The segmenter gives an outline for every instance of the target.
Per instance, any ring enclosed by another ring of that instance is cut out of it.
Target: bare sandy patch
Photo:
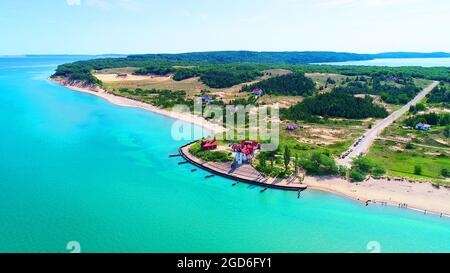
[[[320,78],[345,78],[348,76],[338,74],[330,73],[305,73],[306,78],[307,77]]]
[[[169,81],[171,80],[172,76],[162,76],[144,75],[140,75],[126,74],[122,75],[118,74],[106,74],[102,73],[100,74],[93,74],[95,77],[105,83],[116,82],[140,81],[147,81],[150,83],[157,83]]]
[[[273,76],[277,76],[291,74],[292,72],[292,71],[284,69],[269,69],[262,72],[267,73]]]

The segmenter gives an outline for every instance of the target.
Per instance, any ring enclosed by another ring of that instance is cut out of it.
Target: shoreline
[[[318,177],[306,176],[304,183],[308,185],[308,189],[335,194],[345,198],[351,199],[362,204],[371,204],[395,207],[402,209],[407,209],[437,216],[450,218],[450,190],[444,187],[436,188],[429,183],[425,182],[414,182],[371,178],[366,181],[357,183],[350,182],[338,177]]]
[[[120,96],[110,93],[103,89],[98,87],[94,88],[85,87],[67,83],[64,79],[60,79],[48,78],[48,80],[52,82],[67,88],[74,91],[86,93],[102,98],[111,103],[119,106],[143,109],[155,113],[178,120],[190,123],[199,126],[203,129],[211,131],[214,135],[226,131],[225,128],[217,124],[212,123],[206,120],[202,117],[194,115],[190,113],[179,113],[172,111],[164,109],[159,108],[148,103],[143,102]]]
[[[413,183],[409,182],[392,180],[388,181],[385,179],[376,180],[372,178],[367,181],[359,183],[352,183],[339,177],[320,177],[306,176],[304,183],[309,189],[338,195],[358,202],[364,204],[376,204],[387,205],[400,208],[400,204],[407,204],[407,207],[401,207],[413,210],[443,217],[450,217],[450,190],[442,187],[439,189],[434,188],[430,183],[424,182],[423,183],[417,182]],[[110,93],[100,88],[90,88],[69,84],[62,79],[55,79],[49,78],[50,81],[74,91],[86,93],[102,98],[111,103],[120,106],[143,109],[158,114],[197,125],[210,131],[215,134],[224,132],[225,128],[219,125],[206,121],[204,118],[187,113],[178,113],[156,107],[147,103],[142,102]]]

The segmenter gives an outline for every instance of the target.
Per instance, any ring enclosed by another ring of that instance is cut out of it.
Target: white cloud
[[[70,6],[80,6],[81,4],[81,0],[66,0],[66,3]]]

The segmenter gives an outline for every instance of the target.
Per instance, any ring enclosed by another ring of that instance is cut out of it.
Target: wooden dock
[[[236,168],[232,168],[232,162],[207,162],[192,155],[189,151],[190,146],[195,143],[191,143],[184,146],[179,149],[180,154],[186,161],[213,174],[237,181],[260,186],[267,188],[272,188],[293,191],[302,191],[307,189],[307,185],[301,183],[298,179],[293,177],[285,179],[275,178],[265,178],[254,168],[251,165],[247,164],[242,165]]]

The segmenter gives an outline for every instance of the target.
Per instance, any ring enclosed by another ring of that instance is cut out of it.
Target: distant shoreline
[[[70,84],[64,79],[49,78],[50,81],[75,91],[91,94],[104,99],[111,103],[116,105],[125,107],[138,108],[146,110],[162,115],[179,120],[194,124],[210,131],[215,134],[220,133],[225,131],[224,127],[217,124],[212,123],[206,120],[202,117],[198,116],[188,113],[179,113],[172,111],[164,109],[159,108],[148,103],[143,102],[124,97],[119,96],[111,93],[99,87],[87,87],[78,85]]]

